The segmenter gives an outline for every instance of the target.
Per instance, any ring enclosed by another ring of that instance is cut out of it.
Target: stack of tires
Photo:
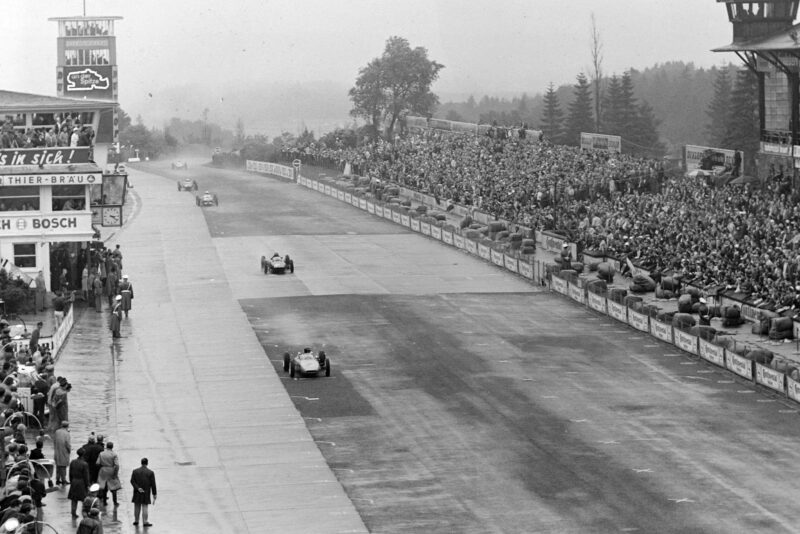
[[[771,319],[768,335],[770,340],[776,341],[788,339],[793,339],[793,320],[789,317],[780,317]]]

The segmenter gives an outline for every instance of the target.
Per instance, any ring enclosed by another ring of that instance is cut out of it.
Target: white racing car
[[[294,261],[287,255],[283,258],[276,252],[270,259],[265,256],[261,256],[261,268],[265,274],[283,274],[287,271],[294,274]]]
[[[177,187],[178,191],[197,191],[198,187],[196,181],[190,178],[185,178],[177,182]]]
[[[216,194],[213,194],[206,190],[202,195],[196,195],[196,205],[205,207],[206,206],[212,206],[210,205],[218,206],[218,199]]]
[[[173,170],[184,170],[188,169],[188,164],[184,161],[179,160],[174,162],[171,164]]]
[[[284,372],[288,372],[290,377],[303,376],[316,376],[324,372],[325,376],[329,377],[331,373],[331,362],[323,350],[316,354],[309,348],[305,348],[303,351],[298,353],[293,356],[288,352],[284,353],[283,360],[283,366]]]

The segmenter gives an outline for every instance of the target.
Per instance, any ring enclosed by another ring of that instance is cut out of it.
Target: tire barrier
[[[663,311],[652,305],[646,305],[634,295],[625,302],[629,292],[624,288],[609,288],[598,280],[588,280],[573,269],[569,269],[569,280],[560,276],[561,264],[539,262],[535,264],[519,258],[516,251],[498,249],[498,242],[474,240],[438,221],[434,223],[423,223],[417,218],[408,216],[407,206],[404,211],[406,219],[419,225],[419,231],[436,238],[435,230],[444,242],[474,255],[479,255],[483,258],[531,280],[540,281],[549,280],[551,289],[633,328],[650,334],[654,337],[763,387],[773,390],[800,404],[800,364],[778,357],[766,349],[754,349],[706,326],[697,327],[695,318],[689,313]],[[334,181],[323,183],[300,176],[296,179],[298,184],[321,192],[401,225],[399,202],[369,202],[351,189],[347,191]],[[709,313],[731,321],[747,318],[768,326],[766,334],[775,327],[776,332],[790,332],[791,319],[781,318],[777,313],[744,304],[736,317],[735,306],[709,307]],[[701,299],[700,288],[686,285],[684,300],[690,307]],[[685,285],[674,279],[665,278],[660,281],[662,290],[676,291]],[[612,262],[602,262],[597,266],[599,279],[604,273],[613,272],[615,268]],[[490,223],[506,223],[487,220],[487,226],[478,225],[485,233],[477,232],[482,237],[489,233]],[[399,195],[399,188],[387,185],[382,191]],[[554,241],[551,248],[560,249],[561,241]],[[471,225],[463,222],[459,225],[461,230]],[[507,229],[496,225],[494,229],[499,232]],[[772,319],[784,319],[773,324]]]

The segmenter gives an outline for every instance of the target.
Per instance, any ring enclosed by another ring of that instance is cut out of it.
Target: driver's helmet
[[[307,347],[303,349],[303,352],[306,353],[310,353],[311,351],[311,349]]]
[[[208,195],[209,193],[210,195],[209,191],[205,191],[204,194]]]
[[[272,258],[280,258],[280,254],[276,252],[272,255]]]

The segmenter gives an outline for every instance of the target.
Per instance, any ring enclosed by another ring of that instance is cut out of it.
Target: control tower
[[[123,18],[118,16],[75,16],[49,18],[58,23],[56,93],[64,97],[106,101],[116,103],[118,99],[118,74],[115,29],[115,22]],[[117,106],[111,106],[108,112],[101,115],[97,143],[117,143],[119,136]]]
[[[800,0],[741,1],[735,0],[716,0],[725,5],[733,30],[733,41],[729,45],[714,49],[715,52],[734,52],[758,78],[759,96],[760,144],[758,158],[759,175],[765,177],[769,168],[789,170],[800,168],[800,26],[794,24]]]

